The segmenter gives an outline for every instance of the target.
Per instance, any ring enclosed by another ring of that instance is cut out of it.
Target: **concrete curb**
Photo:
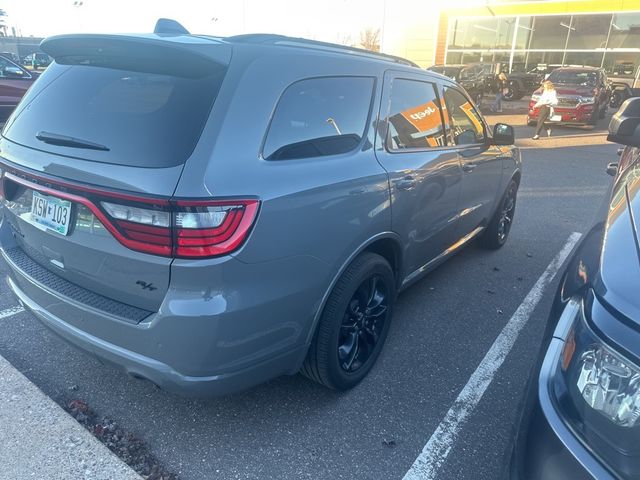
[[[141,477],[94,437],[7,361],[0,355],[0,480],[42,479],[55,480],[141,480]]]

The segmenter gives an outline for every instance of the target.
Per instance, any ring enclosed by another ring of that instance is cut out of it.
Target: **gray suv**
[[[363,379],[375,363],[390,328],[396,295],[474,238],[490,249],[505,244],[513,218],[522,168],[512,128],[500,123],[491,131],[463,89],[445,77],[421,69],[404,60],[323,43],[270,35],[217,38],[183,34],[57,36],[43,41],[41,49],[55,59],[23,99],[6,124],[0,142],[0,251],[8,266],[8,284],[21,303],[53,331],[83,349],[165,389],[193,395],[227,394],[281,375],[299,372],[328,387],[347,390]]]

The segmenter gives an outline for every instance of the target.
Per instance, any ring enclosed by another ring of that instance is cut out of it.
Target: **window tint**
[[[482,119],[470,102],[460,91],[445,86],[444,98],[448,115],[448,119],[445,115],[445,122],[449,122],[448,129],[449,133],[452,137],[452,142],[457,145],[476,144],[484,141],[484,128]]]
[[[436,95],[435,88],[432,83],[402,79],[397,79],[393,81],[388,119],[387,148],[391,150],[400,150],[414,148],[423,148],[443,146],[446,144],[442,122],[440,104],[439,100]]]
[[[303,80],[295,83],[287,88],[280,99],[267,135],[263,151],[264,158],[268,160],[286,160],[335,155],[349,152],[357,148],[365,132],[373,91],[374,79],[366,77],[328,77]]]
[[[3,135],[15,142],[39,149],[100,162],[141,167],[170,167],[184,163],[195,147],[217,94],[226,70],[224,66],[213,66],[207,75],[187,78],[175,75],[84,65],[68,66],[52,63],[22,102],[25,106],[7,127]],[[52,145],[37,140],[36,135],[41,131],[72,137],[106,146],[109,151],[99,151]]]

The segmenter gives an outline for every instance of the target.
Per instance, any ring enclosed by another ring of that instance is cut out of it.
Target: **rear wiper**
[[[36,134],[37,139],[48,144],[77,148],[82,148],[103,151],[109,151],[110,149],[104,145],[64,135],[41,131]]]

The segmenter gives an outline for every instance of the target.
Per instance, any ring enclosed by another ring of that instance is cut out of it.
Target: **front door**
[[[449,142],[456,145],[462,171],[462,185],[459,206],[459,223],[458,237],[463,237],[469,234],[478,232],[481,227],[486,227],[497,205],[496,201],[500,196],[499,190],[501,183],[503,162],[500,147],[492,146],[487,141],[487,128],[485,122],[467,97],[462,91],[451,85],[444,85],[443,92],[447,114],[446,119]]]
[[[404,275],[415,272],[448,248],[454,242],[461,175],[459,156],[454,148],[447,147],[441,101],[436,84],[429,77],[417,74],[386,72],[383,93],[383,101],[380,115],[381,119],[376,148],[377,158],[389,175],[392,205],[392,229],[401,235],[404,247]]]

